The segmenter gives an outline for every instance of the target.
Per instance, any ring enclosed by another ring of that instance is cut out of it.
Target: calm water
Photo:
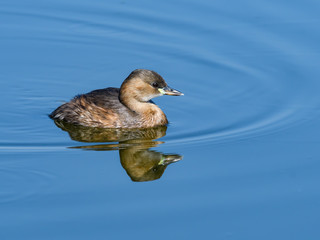
[[[167,1],[69,1],[12,0],[0,3],[0,79],[1,83],[0,106],[0,239],[60,239],[255,239],[320,239],[319,221],[320,211],[320,133],[320,67],[320,3],[316,1],[252,1],[211,1],[207,0]],[[118,87],[131,71],[137,68],[152,69],[160,73],[171,86],[185,93],[184,97],[162,97],[154,100],[167,114],[170,121],[168,128],[128,132],[91,129],[56,124],[46,115],[76,94],[110,86]]]

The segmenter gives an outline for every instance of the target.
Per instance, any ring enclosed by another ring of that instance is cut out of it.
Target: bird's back
[[[137,121],[135,112],[133,112],[120,102],[119,97],[119,88],[107,88],[95,90],[86,94],[82,94],[78,95],[69,102],[62,105],[50,114],[51,118],[64,121],[71,123],[76,124],[94,127],[107,127],[111,128],[126,127],[130,127],[129,125]]]

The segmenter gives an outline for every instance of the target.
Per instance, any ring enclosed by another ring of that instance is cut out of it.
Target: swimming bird
[[[143,69],[136,69],[125,79],[120,88],[109,87],[109,88],[95,90],[85,94],[78,95],[68,102],[60,106],[49,115],[53,120],[63,121],[74,124],[91,127],[110,128],[147,128],[167,125],[168,121],[166,116],[163,112],[151,99],[163,95],[180,96],[184,94],[177,90],[170,88],[162,77],[154,71]]]

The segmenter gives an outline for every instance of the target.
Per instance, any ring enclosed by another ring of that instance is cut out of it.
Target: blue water
[[[0,3],[0,223],[0,239],[60,240],[83,239],[263,239],[320,240],[319,220],[320,212],[320,134],[320,67],[320,3],[316,1],[252,1],[211,1],[207,0],[167,1],[66,1],[13,0]],[[154,100],[168,116],[170,125],[152,139],[133,138],[118,140],[97,139],[88,130],[64,131],[46,116],[57,107],[77,94],[111,86],[118,87],[131,71],[137,68],[152,69],[161,74],[171,87],[181,90],[186,95],[182,97],[165,96]],[[170,165],[157,164],[167,156],[175,158]],[[139,153],[139,159],[134,159],[134,153]]]

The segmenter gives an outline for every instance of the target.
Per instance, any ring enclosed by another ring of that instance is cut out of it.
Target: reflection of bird
[[[70,148],[76,148],[85,150],[106,151],[119,150],[120,160],[123,167],[133,181],[148,181],[155,180],[161,177],[167,166],[171,163],[181,160],[183,156],[176,154],[165,154],[151,150],[149,149],[164,142],[157,141],[153,141],[166,135],[167,126],[160,126],[152,128],[130,129],[119,129],[97,128],[88,127],[77,125],[55,120],[56,125],[63,130],[68,132],[70,136],[73,140],[84,142],[113,142],[108,144],[105,143],[97,145],[79,146]],[[118,144],[114,142],[119,142]]]
[[[50,114],[51,118],[64,121],[74,124],[86,126],[108,128],[146,128],[166,125],[168,121],[165,115],[160,108],[151,101],[152,98],[163,95],[168,95],[179,96],[184,94],[176,90],[171,89],[160,75],[154,71],[139,69],[134,71],[125,79],[120,88],[110,88],[95,90],[89,93],[77,96],[69,102],[62,105]]]
[[[181,155],[174,154],[170,155],[163,154],[158,152],[144,149],[144,150],[139,149],[139,147],[132,147],[127,147],[129,148],[119,150],[120,158],[121,163],[123,167],[132,180],[137,182],[150,181],[155,180],[160,178],[164,172],[167,166],[171,163],[176,162],[182,159]]]
[[[167,126],[160,126],[152,128],[123,129],[111,128],[99,128],[87,127],[79,125],[70,124],[63,121],[55,120],[55,124],[60,128],[65,131],[69,133],[71,139],[82,142],[123,142],[129,140],[152,140],[160,138],[166,135]]]

